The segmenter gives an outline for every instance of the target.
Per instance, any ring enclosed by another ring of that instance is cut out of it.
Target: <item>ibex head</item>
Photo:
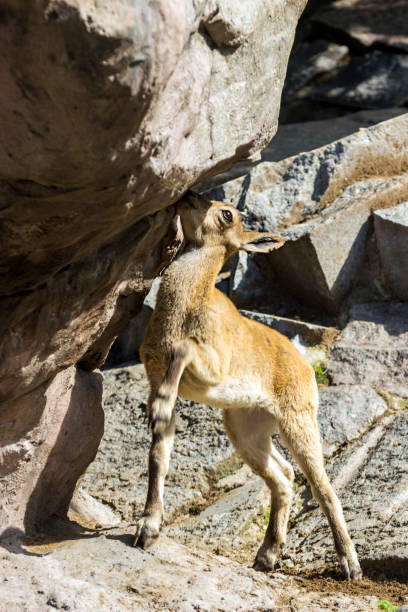
[[[192,192],[188,192],[177,204],[176,211],[180,218],[185,243],[197,246],[225,246],[227,258],[236,251],[241,250],[252,252],[268,253],[282,246],[286,240],[281,235],[265,232],[255,232],[245,231],[242,225],[242,217],[240,212],[232,206],[222,202],[212,201],[207,200]]]

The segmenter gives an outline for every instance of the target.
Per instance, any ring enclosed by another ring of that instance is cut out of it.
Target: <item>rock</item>
[[[332,381],[336,384],[367,384],[377,389],[384,389],[408,398],[408,329],[407,325],[408,317],[408,304],[401,302],[379,302],[357,305],[353,306],[350,313],[350,320],[333,346],[331,350],[328,366],[328,373]]]
[[[363,50],[370,48],[380,48],[389,47],[395,49],[400,49],[404,52],[408,51],[408,38],[406,24],[406,6],[398,0],[373,0],[368,4],[359,0],[337,0],[323,7],[312,16],[312,21],[316,23],[320,34],[326,33],[340,40],[347,41]]]
[[[131,546],[131,528],[111,530],[107,533],[92,533],[92,537],[82,537],[62,526],[60,530],[60,542],[56,544],[24,546],[18,539],[9,537],[4,543],[8,549],[2,553],[0,561],[2,577],[0,605],[7,611],[14,612],[59,609],[75,612],[90,612],[95,609],[104,612],[143,612],[147,609],[156,611],[175,610],[182,612],[218,610],[224,612],[235,610],[242,612],[250,610],[291,610],[299,612],[347,609],[359,612],[367,611],[374,598],[340,593],[310,592],[293,577],[280,574],[265,575],[219,555],[187,548],[163,536],[148,552]]]
[[[1,257],[5,262],[1,294],[33,289],[53,277],[59,270],[107,245],[143,217],[175,202],[188,186],[221,166],[227,167],[258,152],[276,130],[281,90],[296,23],[304,4],[303,0],[283,0],[246,7],[244,20],[240,4],[219,0],[216,7],[207,1],[195,5],[187,0],[175,7],[142,3],[136,10],[123,3],[103,9],[90,5],[78,7],[73,0],[64,3],[54,0],[45,7],[32,1],[20,11],[11,1],[3,6],[8,28],[2,42],[6,96],[2,97],[0,121],[4,143],[1,151],[4,209],[8,211]],[[54,216],[57,207],[65,232],[60,232]],[[28,26],[21,37],[21,17]],[[37,249],[35,258],[31,246],[34,239]],[[41,204],[41,217],[35,214]],[[28,206],[33,199],[38,205]],[[21,74],[14,71],[21,65]]]
[[[364,110],[348,114],[342,117],[313,121],[308,116],[306,120],[292,124],[280,125],[274,138],[261,152],[262,161],[278,162],[290,157],[322,147],[332,142],[346,137],[360,130],[406,113],[406,108],[392,108],[390,109]],[[196,185],[194,189],[201,193],[211,190],[241,176],[248,174],[259,162],[243,162],[226,171]],[[301,100],[304,105],[306,100]]]
[[[266,283],[272,285],[276,277],[285,288],[299,299],[328,312],[336,312],[350,290],[364,257],[369,226],[368,221],[371,211],[384,207],[384,201],[389,208],[405,199],[408,192],[408,178],[406,160],[400,156],[406,149],[405,133],[398,130],[408,128],[408,113],[352,135],[315,151],[304,153],[279,163],[260,163],[248,174],[206,193],[210,198],[225,199],[244,211],[246,224],[252,229],[262,231],[279,231],[289,239],[283,247],[263,259],[262,267]],[[388,174],[386,167],[395,169]],[[267,275],[269,265],[272,276]]]
[[[231,273],[229,288],[229,297],[239,308],[256,308],[269,299],[265,295],[268,288],[265,287],[264,278],[262,273],[254,258],[246,252],[239,251],[234,259],[234,264]]]
[[[282,103],[287,104],[297,91],[309,83],[318,76],[335,71],[341,67],[343,62],[348,54],[348,47],[344,45],[339,45],[322,40],[303,43],[291,56],[288,66],[288,71],[282,96]]]
[[[70,503],[68,517],[73,520],[84,526],[99,527],[115,527],[120,523],[120,519],[111,509],[94,498],[81,488],[77,488]]]
[[[374,213],[374,219],[375,231],[377,239],[385,282],[393,297],[399,299],[408,301],[408,276],[407,272],[408,252],[408,201],[390,209],[379,210]]]
[[[138,314],[132,318],[126,330],[115,340],[105,363],[110,366],[132,361],[139,360],[139,350],[141,345],[153,310],[154,310],[158,291],[161,280],[161,276],[154,279],[149,291],[144,299],[142,307]]]
[[[104,370],[104,396],[105,430],[96,459],[88,468],[81,485],[89,494],[111,507],[123,520],[132,521],[142,514],[147,492],[147,477],[148,455],[151,439],[145,416],[148,387],[143,365],[136,365]],[[202,503],[210,488],[208,470],[231,455],[232,450],[223,429],[221,412],[207,407],[178,399],[175,442],[165,487],[165,502],[166,520],[170,520],[188,506]]]
[[[245,464],[235,472],[218,480],[216,484],[217,488],[222,489],[228,491],[235,488],[245,485],[251,479],[253,479],[253,474],[251,470],[248,465]]]
[[[176,538],[179,542],[191,546],[195,544],[213,550],[221,549],[226,553],[236,548],[245,547],[247,538],[260,540],[259,529],[254,531],[254,523],[261,521],[261,533],[266,527],[267,522],[262,519],[270,504],[270,493],[261,480],[252,475],[248,467],[241,476],[242,469],[217,482],[217,488],[234,489],[213,503],[196,516],[190,517],[182,522],[173,524],[166,528],[167,535]],[[319,387],[320,403],[318,417],[324,454],[327,460],[345,446],[363,435],[387,410],[386,402],[368,386],[342,385],[337,387]],[[275,440],[278,448],[293,464],[293,460],[284,448]],[[294,464],[299,478],[300,472],[299,467]]]
[[[404,105],[408,99],[408,59],[406,55],[399,55],[378,53],[371,55],[353,58],[345,69],[341,71],[339,75],[329,80],[327,84],[312,91],[309,95],[313,100],[354,108],[380,109]]]
[[[330,456],[341,447],[360,436],[371,426],[373,422],[385,413],[387,409],[387,405],[383,399],[369,387],[354,385],[341,385],[332,387],[320,387],[319,392],[320,399],[318,417],[320,429],[322,436],[323,450],[326,457]]]
[[[173,609],[171,603],[183,590],[185,598],[193,597],[195,580],[188,571],[201,559],[205,559],[211,576],[217,576],[218,565],[232,567],[241,578],[240,597],[247,597],[246,572],[263,580],[263,576],[219,556],[225,554],[247,564],[251,563],[265,531],[269,494],[263,483],[226,448],[220,419],[206,409],[181,403],[178,407],[179,417],[170,473],[165,488],[166,521],[163,533],[155,546],[144,553],[130,548],[134,527],[122,528],[88,539],[69,538],[68,549],[59,545],[58,559],[63,560],[68,553],[73,560],[77,551],[83,561],[63,565],[56,594],[63,598],[63,586],[74,571],[91,584],[87,588],[93,594],[95,582],[98,588],[121,590],[122,584],[131,585],[127,592],[134,609],[148,598],[151,606],[153,593],[158,609]],[[408,420],[407,408],[386,412],[386,405],[379,396],[366,386],[339,386],[320,390],[320,424],[330,477],[340,495],[351,531],[366,569],[370,567],[389,575],[406,571],[406,535],[407,489],[405,463]],[[142,470],[142,453],[147,458],[149,435],[137,405],[147,388],[142,366],[128,366],[105,371],[105,407],[107,424],[104,441],[93,464],[89,467],[82,484],[92,495],[100,487],[100,497],[124,516],[125,498],[129,517],[131,498],[135,514],[142,511],[147,487],[147,464]],[[334,548],[325,519],[312,501],[310,491],[297,469],[296,474],[295,501],[291,516],[288,548],[280,565],[284,572],[321,572],[334,562]],[[333,610],[342,600],[326,600],[316,587],[307,585],[307,580],[301,583],[314,599],[303,599],[303,591],[295,594],[291,604],[294,610],[305,612],[311,609]],[[35,561],[44,593],[48,584],[39,568],[40,562],[57,558],[52,548],[30,547],[30,554],[49,553],[45,558],[14,554],[6,563]],[[292,578],[275,572],[260,583],[258,597],[265,597],[264,583],[278,588],[277,580],[282,580],[286,595],[291,594]],[[205,486],[198,484],[199,466],[213,465]],[[356,598],[347,602],[351,610],[370,609],[370,602]],[[171,585],[170,592],[161,580],[164,570]],[[375,593],[374,584],[363,585],[365,592]],[[92,558],[93,577],[86,568],[88,558]],[[71,583],[69,593],[77,592],[77,584]],[[172,575],[178,575],[179,584],[172,583]],[[30,566],[25,565],[24,575],[30,575]],[[225,582],[214,593],[225,588]],[[57,533],[61,542],[61,528]],[[219,609],[224,609],[220,599]]]
[[[186,545],[193,546],[200,542],[200,547],[215,550],[219,549],[225,551],[243,546],[246,528],[257,513],[270,504],[270,496],[269,491],[262,480],[258,478],[234,489],[206,508],[199,514],[181,522],[168,526],[165,531],[167,535]]]
[[[100,375],[86,372],[72,366],[62,371],[51,380],[18,400],[3,405],[0,419],[0,463],[2,470],[2,493],[0,503],[0,534],[9,528],[30,530],[33,526],[45,521],[57,513],[66,513],[78,479],[95,456],[103,433],[102,382]]]
[[[381,178],[386,182],[391,175],[390,189],[394,188],[396,177],[400,176],[402,184],[400,198],[405,191],[407,166],[405,153],[407,145],[406,136],[408,125],[408,113],[349,135],[316,150],[303,153],[277,163],[262,162],[257,165],[246,175],[224,184],[216,189],[205,192],[206,196],[230,202],[246,214],[245,223],[252,229],[262,231],[273,231],[280,230],[305,221],[332,205],[348,189],[351,198],[360,200],[366,190],[372,195],[371,184],[376,186]],[[394,196],[389,208],[396,203]],[[381,207],[379,202],[375,208]]]
[[[316,307],[331,312],[336,312],[349,290],[359,270],[364,256],[368,230],[368,221],[370,214],[370,199],[375,201],[381,192],[393,191],[390,181],[373,180],[363,185],[356,185],[346,189],[340,197],[332,205],[312,220],[294,225],[284,233],[288,240],[276,255],[268,258],[273,271],[283,285],[300,299]],[[402,186],[398,179],[393,188],[397,191]]]
[[[1,244],[0,249],[0,353],[0,402],[15,402],[15,414],[24,414],[24,422],[36,418],[38,393],[61,379],[58,374],[78,363],[84,371],[101,366],[113,342],[139,310],[153,279],[169,259],[168,245],[174,211],[170,207],[190,185],[240,161],[252,158],[276,132],[282,84],[296,24],[305,0],[283,0],[242,4],[225,0],[214,2],[147,3],[79,3],[74,0],[51,0],[43,4],[32,0],[21,6],[7,0],[2,5],[2,65],[0,175]],[[43,519],[54,506],[51,491],[43,490]],[[87,444],[94,453],[100,431],[97,418],[94,425],[94,441]],[[29,442],[21,423],[22,438],[12,442],[23,447]],[[22,496],[20,514],[26,514]],[[83,457],[76,464],[84,470]]]

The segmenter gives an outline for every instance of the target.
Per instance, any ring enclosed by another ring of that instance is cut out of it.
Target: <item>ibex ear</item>
[[[281,247],[286,242],[285,238],[279,235],[270,233],[258,232],[245,232],[243,240],[239,249],[248,252],[268,253]]]

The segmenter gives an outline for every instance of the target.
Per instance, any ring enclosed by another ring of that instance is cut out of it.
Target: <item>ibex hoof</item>
[[[274,570],[276,562],[276,554],[269,554],[269,555],[265,552],[260,552],[260,550],[256,556],[253,567],[256,571],[269,572]]]
[[[346,556],[339,557],[340,566],[341,566],[344,579],[349,580],[347,579],[356,580],[362,580],[363,574],[361,568],[358,561],[352,561],[348,560]]]
[[[156,525],[152,525],[147,517],[143,517],[137,522],[134,542],[134,546],[144,549],[144,550],[148,548],[156,541],[159,536],[159,529]]]
[[[157,397],[152,404],[150,411],[150,415],[149,422],[152,432],[159,434],[164,432],[170,424],[172,412],[172,405],[169,397]]]
[[[350,572],[350,578],[353,580],[361,580],[363,576],[363,574],[361,568],[357,568],[359,569],[355,569]]]

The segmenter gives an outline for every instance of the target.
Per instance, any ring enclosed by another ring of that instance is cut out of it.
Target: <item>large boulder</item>
[[[38,409],[33,395],[58,381],[57,374],[76,364],[88,371],[103,363],[113,339],[122,331],[141,306],[152,280],[171,254],[163,247],[174,211],[168,208],[192,184],[255,154],[268,142],[276,130],[282,86],[295,27],[306,0],[287,0],[235,3],[228,0],[168,2],[118,2],[79,3],[74,0],[31,0],[23,4],[8,0],[1,5],[1,35],[0,150],[0,263],[0,343],[0,402],[15,402],[15,408],[2,409],[1,446],[9,443],[3,433],[24,409],[24,421]],[[12,498],[6,497],[4,514],[1,529],[13,523]],[[56,506],[46,502],[52,493],[43,493],[41,518],[46,519]],[[26,444],[24,432],[12,442]],[[92,450],[101,432],[96,426]],[[29,499],[22,497],[20,515]],[[63,509],[69,500],[65,498],[60,505]]]

